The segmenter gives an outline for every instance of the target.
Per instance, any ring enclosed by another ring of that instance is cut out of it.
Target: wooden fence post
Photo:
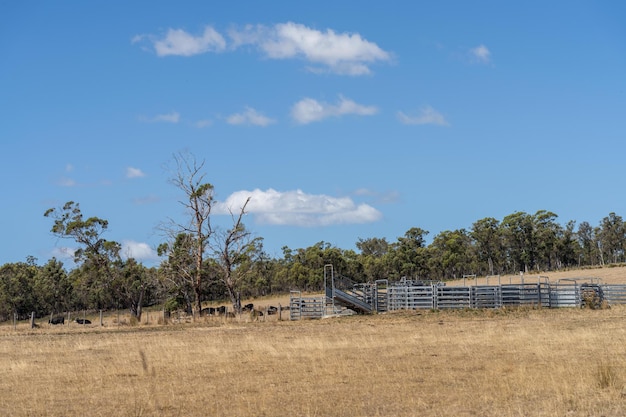
[[[30,321],[31,329],[35,327],[35,312],[32,312],[31,315]]]

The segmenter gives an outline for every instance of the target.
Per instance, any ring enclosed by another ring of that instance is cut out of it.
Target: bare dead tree
[[[211,247],[216,256],[221,272],[221,280],[225,286],[235,311],[241,313],[240,287],[247,274],[251,269],[253,255],[257,249],[257,243],[260,239],[254,239],[243,223],[243,218],[246,213],[246,208],[250,200],[249,196],[236,215],[230,211],[233,222],[233,227],[223,232],[217,233],[211,243]]]
[[[210,217],[214,201],[214,186],[204,180],[205,175],[203,171],[205,161],[197,161],[192,154],[185,152],[179,152],[173,156],[174,168],[169,182],[182,191],[185,197],[180,203],[188,214],[188,223],[179,223],[170,219],[169,225],[161,226],[160,229],[168,234],[171,241],[175,241],[178,236],[182,234],[189,236],[192,240],[191,247],[191,252],[194,262],[193,269],[179,271],[182,278],[188,280],[194,291],[196,310],[201,311],[201,290],[203,273],[202,269],[204,258],[209,240],[214,233]],[[169,246],[170,256],[174,255],[175,244]]]

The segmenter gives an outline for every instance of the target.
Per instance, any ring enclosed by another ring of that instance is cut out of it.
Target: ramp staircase
[[[359,313],[370,313],[375,310],[377,300],[376,285],[369,283],[356,283],[346,277],[340,276],[335,276],[332,265],[325,265],[325,279],[326,295],[333,303],[349,309]]]
[[[364,301],[356,293],[352,292],[352,293],[335,288],[334,297],[336,303],[345,307],[361,313],[371,313],[373,309],[372,305]]]

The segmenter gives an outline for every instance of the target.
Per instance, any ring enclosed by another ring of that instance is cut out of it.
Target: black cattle
[[[226,306],[219,306],[221,307],[217,307],[216,310],[217,315],[222,315],[226,314]]]
[[[200,314],[201,316],[208,315],[215,315],[217,311],[217,309],[213,307],[207,307],[209,308],[205,308],[201,309]]]
[[[91,321],[87,319],[75,318],[76,323],[85,325],[90,324],[91,324]]]
[[[53,317],[49,320],[49,324],[55,325],[60,324],[64,324],[64,317],[62,316],[58,317]]]
[[[277,314],[278,310],[278,308],[274,306],[269,306],[267,309],[267,313],[268,315],[272,315]]]
[[[254,309],[254,305],[251,303],[250,303],[243,306],[242,311],[252,311]]]

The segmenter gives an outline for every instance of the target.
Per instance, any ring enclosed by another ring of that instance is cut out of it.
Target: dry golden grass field
[[[556,282],[561,279],[584,278],[594,278],[599,279],[602,284],[626,284],[626,266],[615,266],[611,267],[591,267],[583,269],[577,269],[565,271],[551,272],[533,272],[522,275],[504,275],[500,277],[501,284],[515,283],[519,283],[522,278],[527,282],[537,282],[539,277],[545,277],[549,278],[550,282]],[[476,280],[468,278],[465,282],[466,285],[474,285],[474,283],[485,284],[488,278],[480,277]],[[463,285],[463,280],[452,281],[446,285]],[[497,277],[489,277],[489,284],[497,284]]]
[[[42,323],[33,330],[26,323],[0,325],[0,416],[400,416],[626,416],[626,305],[607,309],[520,309],[440,311],[414,311],[302,321],[250,320],[249,316],[234,319],[200,318],[188,324],[158,324],[156,320],[135,325],[50,326]],[[278,300],[264,300],[277,305]]]

